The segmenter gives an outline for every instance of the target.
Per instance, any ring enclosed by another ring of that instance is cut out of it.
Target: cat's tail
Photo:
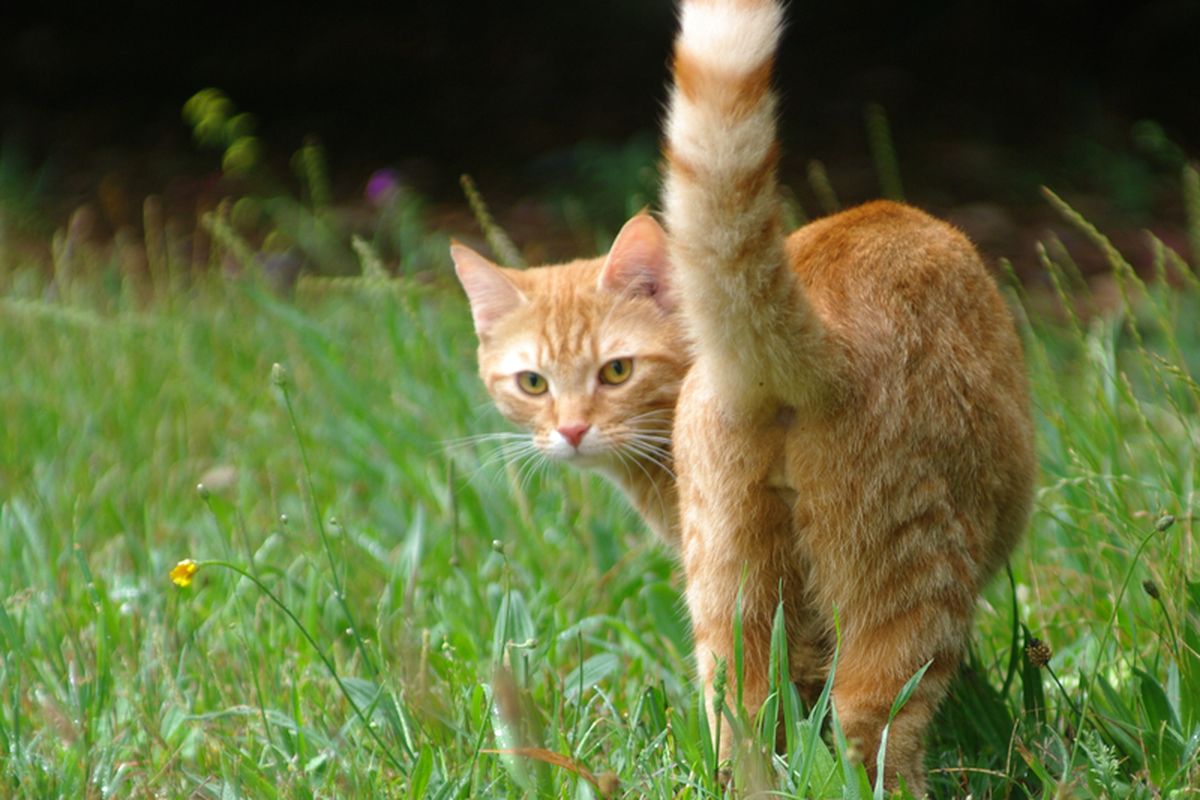
[[[694,343],[698,369],[720,398],[737,407],[772,402],[799,404],[812,395],[821,366],[814,361],[823,334],[785,255],[776,172],[779,150],[776,128],[776,98],[771,85],[774,60],[783,25],[783,5],[775,0],[683,0],[674,56],[674,84],[670,98],[665,140],[665,219],[671,237],[674,278],[686,323]]]

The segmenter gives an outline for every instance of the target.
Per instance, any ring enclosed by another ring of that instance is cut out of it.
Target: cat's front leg
[[[761,706],[767,695],[769,679],[770,614],[742,596],[742,640],[740,644],[743,654],[742,673],[738,674],[735,654],[737,647],[733,622],[737,607],[739,580],[742,570],[731,564],[691,563],[688,570],[687,598],[692,621],[698,679],[703,689],[710,731],[721,734],[717,744],[721,760],[731,757],[733,740],[733,727],[727,720],[718,726],[714,704],[714,682],[720,662],[725,662],[728,680],[724,703],[734,709],[739,692],[745,707],[752,714]]]

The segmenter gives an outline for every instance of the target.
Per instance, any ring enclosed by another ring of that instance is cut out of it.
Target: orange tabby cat
[[[1029,514],[1035,463],[1022,355],[1011,317],[973,247],[957,230],[912,208],[880,201],[825,218],[784,236],[776,187],[775,101],[769,82],[783,14],[776,0],[684,0],[667,132],[666,217],[671,241],[649,216],[637,216],[624,227],[607,258],[521,271],[500,268],[460,244],[451,249],[480,338],[480,373],[502,414],[531,433],[534,447],[548,457],[599,469],[621,485],[654,530],[679,549],[684,566],[700,676],[709,693],[717,658],[732,663],[732,620],[739,588],[743,590],[744,699],[753,712],[767,690],[770,626],[777,603],[784,603],[794,681],[810,691],[828,672],[836,607],[843,633],[833,698],[843,727],[873,765],[882,727],[899,688],[926,662],[932,662],[918,689],[892,725],[884,770],[888,787],[901,775],[918,795],[924,784],[922,736],[960,658],[979,590],[1013,549]]]
[[[732,612],[744,575],[745,699],[753,710],[767,690],[770,624],[778,601],[784,604],[796,681],[811,686],[828,669],[835,607],[841,618],[842,646],[832,695],[842,725],[873,765],[882,727],[901,687],[925,662],[932,662],[917,691],[891,726],[884,779],[893,788],[899,774],[919,796],[924,784],[922,735],[959,661],[979,591],[1016,545],[1030,510],[1035,463],[1023,355],[1010,315],[972,245],[957,230],[910,207],[888,202],[871,203],[812,223],[785,237],[775,176],[778,154],[771,72],[784,14],[776,0],[684,0],[675,51],[674,82],[667,121],[665,210],[673,288],[696,357],[679,396],[673,437],[681,520],[681,545],[700,676],[709,688],[717,658],[732,660]]]

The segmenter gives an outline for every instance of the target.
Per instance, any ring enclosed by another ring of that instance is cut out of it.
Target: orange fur
[[[684,0],[665,144],[665,216],[671,239],[642,214],[628,223],[606,258],[522,271],[501,269],[459,244],[452,249],[480,339],[480,373],[502,414],[529,432],[540,451],[580,466],[598,468],[621,486],[655,531],[678,548],[684,568],[700,679],[709,692],[717,658],[733,663],[733,609],[742,586],[745,654],[742,696],[754,711],[767,693],[771,620],[778,602],[784,603],[793,679],[809,694],[825,680],[834,637],[833,610],[840,612],[843,642],[833,696],[843,726],[873,768],[882,725],[900,688],[925,662],[932,662],[915,694],[891,726],[884,781],[893,788],[901,775],[918,795],[924,785],[923,734],[957,666],[980,589],[1009,556],[1028,518],[1035,468],[1028,396],[1021,349],[1011,317],[973,246],[953,227],[906,205],[878,201],[814,222],[785,237],[776,185],[777,142],[771,72],[783,15],[777,0]],[[632,356],[635,371],[626,383],[611,387],[596,379],[605,362]],[[533,397],[519,389],[517,376],[528,369],[547,377],[549,390]],[[583,426],[594,433],[574,451],[560,440]]]
[[[672,241],[673,278],[696,359],[678,398],[674,439],[684,565],[701,679],[709,686],[717,657],[732,661],[732,616],[743,574],[746,660],[743,693],[752,710],[764,700],[770,618],[778,602],[784,602],[796,679],[809,684],[827,668],[835,607],[842,621],[843,645],[833,699],[847,734],[859,740],[870,766],[892,702],[906,680],[929,660],[933,665],[892,727],[884,780],[894,787],[900,774],[919,795],[924,783],[922,735],[958,663],[979,590],[1010,553],[1027,521],[1035,466],[1022,352],[1010,315],[972,245],[954,228],[905,205],[877,201],[813,223],[784,238],[774,170],[777,150],[770,71],[783,13],[774,0],[684,1],[667,131],[665,217]]]

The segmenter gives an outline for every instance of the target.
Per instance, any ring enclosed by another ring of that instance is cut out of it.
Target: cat
[[[773,65],[784,18],[777,0],[683,0],[664,145],[664,231],[646,214],[627,222],[606,258],[522,271],[502,269],[460,244],[451,251],[478,333],[480,374],[501,413],[527,431],[545,456],[600,470],[622,487],[653,530],[677,549],[685,574],[699,677],[709,700],[718,659],[733,665],[733,616],[741,592],[744,657],[741,694],[751,713],[766,699],[772,615],[783,604],[793,680],[811,700],[830,670],[836,609],[842,639],[832,696],[842,726],[873,774],[881,730],[903,684],[926,663],[924,678],[890,727],[884,785],[924,791],[923,735],[961,657],[979,591],[1013,551],[1030,514],[1035,468],[1028,388],[1013,320],[973,245],[953,227],[909,206],[879,200],[811,223],[786,236],[781,227]],[[731,725],[719,744],[723,758],[731,755]]]

